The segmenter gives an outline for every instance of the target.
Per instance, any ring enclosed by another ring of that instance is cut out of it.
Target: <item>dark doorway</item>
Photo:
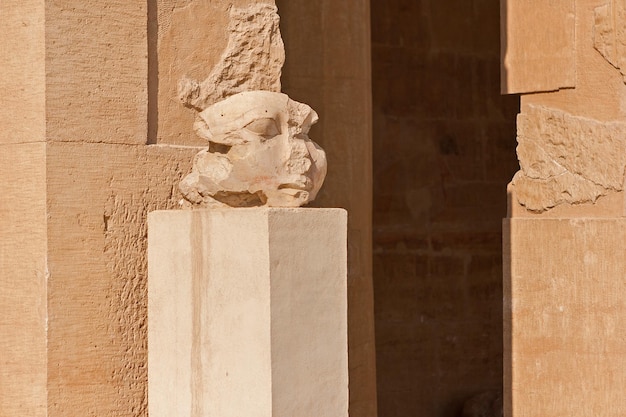
[[[502,379],[502,293],[501,220],[506,214],[506,185],[518,167],[515,152],[515,119],[519,109],[518,96],[500,96],[499,0],[371,0],[374,129],[373,150],[374,176],[374,273],[378,407],[380,417],[454,417],[462,415],[463,404],[474,395],[487,391],[500,391]]]

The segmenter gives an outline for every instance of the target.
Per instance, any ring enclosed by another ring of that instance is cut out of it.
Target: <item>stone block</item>
[[[502,68],[501,89],[503,93],[526,93],[556,90],[562,88],[576,86],[576,38],[575,34],[576,16],[576,2],[572,0],[556,0],[548,2],[541,0],[501,0],[501,50]]]
[[[0,145],[0,179],[0,186],[0,236],[0,415],[9,417],[18,416],[46,417],[46,381],[47,377],[46,342],[47,313],[46,298],[47,265],[45,260],[47,231],[46,227],[45,170],[45,143]]]
[[[31,257],[47,266],[48,277],[44,284],[47,325],[45,352],[43,360],[47,361],[46,378],[48,417],[97,415],[101,416],[130,417],[145,416],[147,412],[147,298],[146,219],[148,211],[175,208],[181,197],[174,186],[190,168],[191,159],[198,149],[162,146],[133,146],[109,144],[47,142],[42,168],[46,176],[40,197],[45,205],[44,217],[46,236],[41,242],[45,249],[44,253],[32,252]],[[31,415],[25,412],[14,415]]]
[[[589,416],[618,417],[626,414],[626,397],[623,390],[626,385],[626,357],[623,344],[626,339],[626,282],[623,277],[626,266],[626,253],[623,248],[626,237],[626,220],[622,218],[602,219],[518,219],[504,220],[504,369],[505,415],[518,417],[551,416],[585,417]]]
[[[347,222],[346,211],[339,209],[256,209],[173,211],[154,212],[149,215],[148,259],[149,279],[148,300],[149,412],[152,417],[186,415],[225,417],[256,416],[276,417],[299,416],[334,417],[348,415],[347,301]]]
[[[0,15],[3,23],[0,27],[0,38],[4,46],[0,49],[0,62],[2,62],[2,73],[0,77],[0,93],[3,103],[0,107],[0,144],[41,141],[45,140],[45,51],[44,2],[40,0],[11,0],[0,3]]]
[[[41,110],[45,115],[47,140],[136,144],[146,144],[147,138],[147,2],[130,2],[123,0],[109,0],[105,4],[92,0],[65,0],[61,1],[45,1],[45,111]]]

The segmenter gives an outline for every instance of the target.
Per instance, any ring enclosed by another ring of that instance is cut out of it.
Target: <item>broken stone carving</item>
[[[521,169],[513,178],[512,183],[519,203],[532,211],[542,212],[563,203],[576,204],[594,202],[601,196],[606,195],[610,192],[623,190],[624,172],[626,165],[626,122],[601,122],[586,118],[574,116],[559,110],[536,106],[529,106],[527,110],[518,116],[518,144],[517,151]]]
[[[308,137],[308,131],[318,118],[317,113],[307,105],[293,101],[285,94],[265,91],[242,92],[211,106],[200,113],[194,127],[199,136],[209,141],[209,148],[200,152],[195,158],[192,173],[183,179],[179,187],[188,202],[205,206],[254,206],[263,205],[279,207],[297,207],[312,201],[316,196],[323,182],[326,172],[325,152]]]
[[[276,6],[264,3],[255,3],[246,8],[239,8],[233,7],[230,12],[230,20],[228,30],[229,37],[227,46],[219,61],[205,80],[201,82],[186,78],[179,82],[179,98],[185,106],[201,111],[218,101],[240,92],[259,90],[280,92],[281,88],[280,77],[285,58],[284,46],[279,27],[279,18]]]
[[[594,29],[593,34],[594,48],[612,65],[620,71],[626,83],[626,19],[626,6],[623,1],[610,0],[609,2],[594,9]]]
[[[198,111],[194,129],[199,136],[209,142],[209,147],[196,155],[191,173],[182,180],[179,187],[187,203],[206,207],[223,206],[246,207],[252,206],[297,207],[308,203],[315,198],[325,178],[327,168],[325,152],[308,137],[309,128],[319,120],[316,112],[307,105],[291,100],[287,95],[280,93],[280,75],[285,56],[279,29],[279,19],[276,6],[258,3],[242,9],[231,8],[228,45],[221,59],[205,81],[199,82],[185,78],[179,84],[179,97],[183,105]]]

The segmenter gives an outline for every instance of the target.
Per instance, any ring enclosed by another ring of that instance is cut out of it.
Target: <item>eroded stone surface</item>
[[[598,7],[594,9],[594,29],[593,33],[594,47],[608,62],[620,71],[626,83],[626,19],[626,8],[623,1],[610,0],[607,4]]]
[[[313,200],[321,187],[327,171],[325,152],[308,137],[309,128],[318,120],[317,113],[307,105],[293,101],[285,94],[263,91],[251,91],[237,94],[210,107],[200,113],[194,127],[199,136],[209,141],[210,146],[195,157],[192,172],[180,183],[180,188],[187,202],[203,206],[257,206],[298,207]]]
[[[217,102],[237,93],[246,91],[261,90],[279,92],[281,88],[280,77],[285,58],[284,47],[279,28],[279,17],[275,6],[263,3],[257,3],[245,8],[232,8],[230,14],[230,21],[228,29],[229,39],[227,47],[218,63],[207,78],[201,82],[187,78],[182,79],[179,84],[179,98],[185,106],[194,108],[200,111]]]
[[[540,212],[564,203],[574,204],[596,201],[597,198],[610,192],[623,190],[624,170],[626,163],[626,122],[600,122],[595,120],[574,116],[558,110],[535,106],[529,106],[518,118],[518,146],[517,151],[521,169],[513,179],[512,184],[520,204],[531,210]]]

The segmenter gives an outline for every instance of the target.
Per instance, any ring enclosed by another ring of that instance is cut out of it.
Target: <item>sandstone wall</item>
[[[0,154],[2,178],[0,182],[0,310],[0,414],[10,416],[145,416],[147,411],[146,314],[146,215],[150,210],[175,208],[180,198],[176,183],[188,172],[199,141],[191,129],[192,113],[179,105],[174,88],[181,75],[205,79],[226,45],[229,7],[250,5],[254,0],[221,1],[171,0],[143,3],[120,1],[37,1],[3,2],[0,8],[3,19],[0,58],[6,70],[0,76],[0,90],[6,103],[0,110]],[[374,369],[370,260],[370,154],[369,93],[368,38],[363,36],[352,68],[365,68],[350,87],[359,108],[346,107],[340,80],[329,68],[306,86],[324,91],[323,100],[311,103],[326,119],[322,142],[335,168],[320,205],[347,207],[351,213],[351,365],[357,378],[352,382],[353,416],[375,416]],[[329,49],[326,55],[330,61],[344,59],[343,49]],[[360,23],[367,9],[360,5],[353,18]],[[362,138],[357,152],[350,152],[354,138]],[[294,94],[295,98],[307,101],[309,96]],[[356,26],[364,35],[367,25]]]
[[[515,119],[519,106],[517,97],[500,97],[499,46],[499,2],[495,0],[468,1],[442,0],[423,1],[373,0],[372,7],[374,126],[374,267],[379,416],[458,416],[464,400],[480,391],[500,388],[502,368],[501,218],[506,214],[506,185],[517,168],[515,156]]]
[[[573,56],[572,70],[577,74],[572,88],[555,89],[553,85],[536,82],[531,73],[525,76],[517,76],[516,85],[504,85],[505,92],[533,93],[522,95],[522,107],[518,125],[518,153],[521,169],[514,178],[511,189],[513,194],[511,210],[513,216],[543,216],[547,217],[572,216],[622,216],[624,212],[623,196],[624,146],[623,132],[625,128],[626,108],[623,104],[626,91],[622,70],[625,44],[623,24],[624,7],[617,2],[597,0],[580,0],[568,3],[567,19],[551,19],[552,26],[560,28],[560,33],[575,32],[576,38],[563,39],[559,44]],[[504,78],[511,79],[529,66],[526,60],[509,58],[526,54],[517,45],[530,43],[528,25],[503,26],[507,39],[518,39],[503,48]],[[504,9],[509,20],[524,20],[526,15],[520,12],[518,2],[510,0]],[[538,25],[534,36],[549,36],[546,26]],[[538,55],[553,44],[537,44]],[[550,17],[549,12],[541,8],[536,12]]]
[[[559,415],[576,416],[598,415],[619,416],[626,412],[626,399],[623,394],[623,345],[626,305],[616,294],[621,294],[626,256],[624,252],[624,134],[626,127],[626,84],[624,80],[626,11],[623,2],[608,0],[590,0],[535,2],[532,13],[527,12],[532,2],[509,0],[503,2],[502,28],[506,43],[502,47],[504,92],[523,92],[517,130],[519,170],[511,182],[509,219],[505,219],[505,326],[505,416]],[[553,73],[549,68],[558,68],[566,61],[565,70]],[[536,43],[535,39],[551,39]],[[534,67],[547,69],[534,71]]]

